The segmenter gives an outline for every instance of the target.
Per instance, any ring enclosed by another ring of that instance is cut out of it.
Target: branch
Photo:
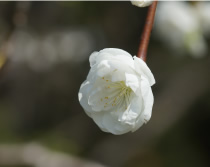
[[[150,6],[148,10],[148,12],[144,28],[141,39],[137,56],[138,57],[144,60],[145,62],[146,60],[147,50],[149,42],[151,32],[153,25],[154,19],[157,3],[157,1],[154,1]]]

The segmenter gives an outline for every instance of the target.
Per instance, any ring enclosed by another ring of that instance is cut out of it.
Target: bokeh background
[[[118,136],[102,132],[84,112],[78,101],[78,91],[81,84],[86,78],[89,70],[89,55],[94,51],[98,51],[104,48],[120,48],[127,51],[133,55],[137,53],[140,37],[148,8],[139,8],[134,6],[129,2],[0,2],[0,167],[131,167],[210,167],[210,55],[209,48],[210,44],[209,35],[210,26],[202,24],[210,23],[209,2],[180,2],[183,10],[179,7],[171,9],[164,14],[163,2],[159,2],[155,20],[155,24],[150,43],[148,53],[147,63],[156,78],[156,83],[153,87],[155,101],[151,120],[136,132]],[[196,12],[206,11],[203,15]]]

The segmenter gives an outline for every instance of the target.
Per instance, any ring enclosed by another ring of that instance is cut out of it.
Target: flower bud
[[[139,7],[146,7],[152,4],[154,2],[150,0],[131,0],[131,3],[136,6]]]

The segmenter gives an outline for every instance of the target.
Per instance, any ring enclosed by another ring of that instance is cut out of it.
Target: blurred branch
[[[13,18],[13,23],[15,27],[16,28],[23,27],[27,26],[28,17],[28,13],[30,9],[31,5],[31,2],[17,2],[16,5],[15,12]]]
[[[147,50],[149,42],[150,36],[154,21],[155,14],[157,3],[157,1],[154,1],[149,7],[147,17],[145,23],[144,29],[142,35],[137,56],[138,57],[144,60],[145,62],[146,60]]]
[[[31,165],[35,167],[87,167],[103,167],[105,166],[92,162],[91,162],[84,160],[62,153],[55,152],[51,151],[37,143],[31,143],[29,144],[18,145],[8,144],[0,145],[0,165]]]

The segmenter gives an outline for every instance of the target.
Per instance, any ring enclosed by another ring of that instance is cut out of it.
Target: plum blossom
[[[139,7],[146,7],[152,4],[153,1],[151,0],[131,0],[131,3],[136,6]]]
[[[198,18],[198,10],[195,10],[194,6],[188,4],[188,3],[184,2],[180,2],[176,1],[178,2],[161,2],[158,4],[155,21],[155,28],[154,30],[157,37],[164,42],[164,44],[168,45],[177,52],[182,54],[184,53],[188,53],[194,57],[200,57],[204,56],[207,52],[208,48],[205,39],[203,35],[201,26],[200,22]]]
[[[139,58],[134,56],[134,58],[127,52],[121,49],[108,48],[102,50],[98,52],[94,52],[91,54],[89,59],[91,68],[88,75],[86,79],[81,86],[78,94],[80,103],[87,115],[93,119],[95,123],[99,126],[102,131],[111,133],[117,135],[123,134],[129,132],[129,131],[133,132],[149,121],[152,113],[153,102],[154,100],[152,91],[151,87],[155,82],[154,76],[146,64],[143,60]]]
[[[204,34],[204,35],[209,37],[210,35],[210,2],[198,2],[196,3],[195,4],[195,8],[194,6],[197,16],[197,18],[200,24],[202,30]]]

